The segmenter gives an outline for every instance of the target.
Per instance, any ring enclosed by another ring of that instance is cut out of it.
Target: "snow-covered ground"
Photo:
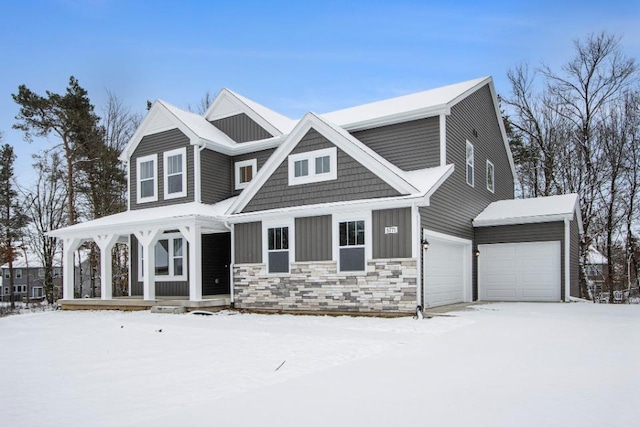
[[[109,312],[52,312],[30,313],[0,318],[0,426],[181,426],[185,425],[254,426],[414,426],[640,426],[640,305],[560,304],[511,304],[480,305],[442,317],[425,320],[237,314],[225,312],[212,316]]]

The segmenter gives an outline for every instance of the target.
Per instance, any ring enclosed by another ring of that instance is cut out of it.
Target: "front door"
[[[230,273],[229,269],[231,258],[231,250],[230,233],[218,233],[214,234],[202,234],[202,277],[203,295],[209,295],[230,294]]]

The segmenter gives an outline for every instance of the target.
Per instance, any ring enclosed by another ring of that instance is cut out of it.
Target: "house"
[[[192,308],[220,304],[249,309],[315,312],[414,313],[417,307],[428,307],[477,300],[566,301],[577,288],[577,247],[581,224],[576,195],[514,201],[515,170],[491,76],[324,114],[309,113],[294,121],[226,88],[220,92],[204,115],[187,112],[160,100],[155,102],[121,156],[128,169],[129,201],[128,211],[50,232],[64,240],[65,289],[63,307],[79,306],[66,285],[73,280],[71,255],[83,241],[94,240],[105,255],[101,261],[101,304],[122,307],[123,301],[112,302],[110,248],[117,242],[126,242],[130,249],[130,294],[148,306],[170,299]]]
[[[45,270],[41,262],[37,257],[27,254],[27,258],[20,254],[13,263],[13,271],[14,301],[38,300],[42,300],[46,297],[44,284]],[[11,272],[8,264],[4,264],[0,268],[2,275],[0,279],[0,302],[11,302],[10,277]],[[61,296],[62,274],[60,266],[54,266],[54,294]]]
[[[595,247],[591,246],[588,252],[585,267],[585,277],[588,289],[592,296],[594,296],[603,290],[609,274],[608,261],[606,257],[599,251]]]

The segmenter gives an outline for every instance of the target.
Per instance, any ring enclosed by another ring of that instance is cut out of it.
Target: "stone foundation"
[[[266,264],[239,264],[234,267],[234,284],[235,306],[240,308],[288,311],[327,312],[382,313],[410,314],[415,312],[416,304],[417,260],[404,259],[378,259],[367,262],[367,273],[353,274],[338,273],[336,261],[297,262],[291,264],[291,273],[284,275],[269,275],[266,271]]]

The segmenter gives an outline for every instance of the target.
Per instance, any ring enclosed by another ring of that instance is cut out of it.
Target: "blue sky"
[[[51,141],[24,142],[22,133],[11,129],[18,108],[11,97],[21,83],[43,95],[45,90],[64,92],[69,76],[74,75],[87,90],[99,114],[109,89],[135,111],[144,112],[146,101],[160,98],[183,108],[196,104],[207,90],[214,95],[224,86],[295,119],[307,111],[324,112],[492,74],[498,92],[508,97],[507,70],[520,62],[547,63],[556,69],[572,55],[572,41],[602,30],[620,35],[625,53],[640,60],[640,4],[639,0],[503,2],[458,1],[453,5],[427,1],[276,2],[260,1],[212,1],[58,0],[36,1],[4,1],[0,6],[0,126],[5,141],[16,147],[19,183],[29,185],[32,153],[55,143]]]

